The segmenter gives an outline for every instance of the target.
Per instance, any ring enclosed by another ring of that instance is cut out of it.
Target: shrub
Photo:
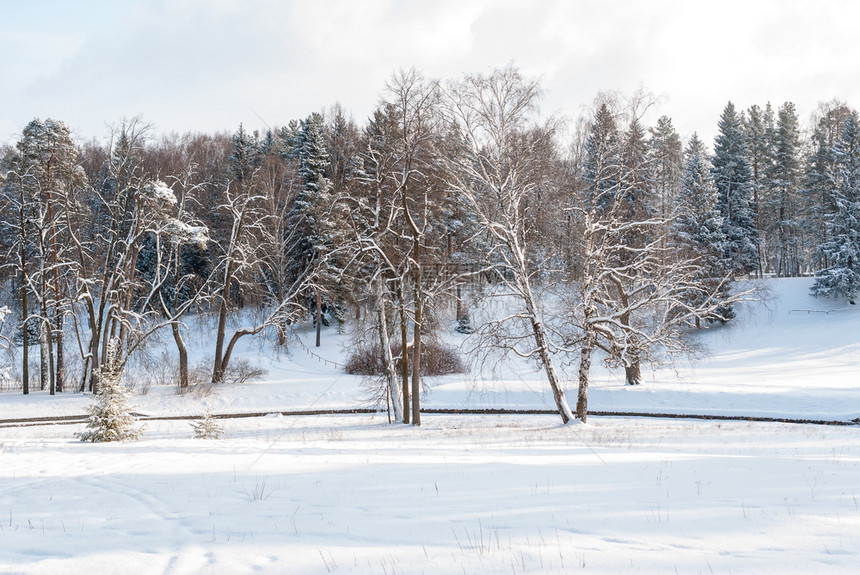
[[[232,383],[241,384],[262,378],[268,374],[268,370],[253,363],[246,358],[236,358],[229,362],[224,377],[225,382]]]
[[[425,376],[435,376],[467,372],[467,368],[454,349],[440,345],[434,342],[424,342],[422,346],[421,363],[421,374]],[[346,373],[354,375],[377,376],[385,375],[385,365],[382,351],[379,346],[361,347],[349,357],[345,367]],[[394,345],[391,349],[396,361],[398,372],[400,368],[401,345]],[[411,348],[407,348],[407,352],[411,352]]]

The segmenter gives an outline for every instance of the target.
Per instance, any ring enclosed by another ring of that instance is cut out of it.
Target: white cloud
[[[22,3],[0,25],[0,52],[13,55],[0,61],[1,140],[11,140],[31,118],[51,116],[65,120],[83,137],[103,136],[105,123],[140,114],[162,131],[233,130],[241,121],[251,128],[282,124],[339,101],[360,119],[370,113],[392,71],[413,66],[432,77],[449,78],[513,62],[528,74],[542,76],[546,90],[545,109],[575,115],[601,90],[634,91],[638,86],[666,96],[659,111],[670,114],[684,136],[697,129],[706,140],[714,133],[719,113],[730,98],[742,109],[754,103],[795,101],[802,115],[810,113],[818,101],[839,97],[860,106],[860,85],[853,71],[860,54],[852,27],[860,10],[851,2],[763,1],[703,2],[614,0],[542,0],[526,3],[509,0],[439,0],[431,4],[401,0],[328,0],[283,2],[276,0],[136,0],[124,3],[70,2]]]

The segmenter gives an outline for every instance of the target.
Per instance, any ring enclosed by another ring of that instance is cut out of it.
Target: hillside
[[[844,302],[816,299],[807,295],[812,279],[764,280],[768,300],[741,304],[737,319],[725,326],[713,326],[696,335],[697,341],[710,353],[702,358],[644,372],[645,384],[634,388],[623,385],[622,374],[605,369],[598,360],[594,365],[589,405],[592,410],[743,415],[813,419],[853,419],[860,416],[860,391],[855,382],[860,367],[860,309]],[[304,343],[293,341],[285,353],[247,337],[238,356],[269,371],[261,380],[239,385],[221,385],[201,394],[176,395],[173,386],[150,385],[146,394],[134,396],[135,409],[148,415],[197,414],[209,409],[215,412],[266,411],[366,407],[368,394],[360,377],[345,375],[339,366],[344,364],[350,337],[331,328],[324,333],[321,348],[313,348],[311,331],[298,333]],[[507,361],[498,365],[473,367],[472,373],[432,379],[423,406],[430,408],[468,407],[552,409],[553,401],[542,374],[521,361]],[[11,393],[0,393],[0,407],[5,417],[82,413],[90,397],[70,392],[53,397],[39,391],[27,397]],[[211,353],[209,337],[199,331],[191,338],[194,364]],[[462,345],[464,337],[451,331],[450,343]],[[568,377],[569,395],[576,389],[572,379]],[[162,363],[170,362],[168,342]]]

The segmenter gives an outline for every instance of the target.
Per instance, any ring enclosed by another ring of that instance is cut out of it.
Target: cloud
[[[339,101],[360,121],[374,109],[387,78],[399,68],[415,67],[431,77],[455,78],[466,72],[481,72],[513,62],[527,74],[542,77],[546,93],[545,109],[575,116],[603,89],[631,92],[640,86],[666,97],[659,112],[670,114],[684,136],[697,129],[707,142],[727,99],[743,106],[794,99],[801,113],[810,113],[818,101],[841,97],[851,103],[860,100],[860,85],[852,73],[860,54],[852,27],[859,10],[851,2],[765,1],[688,2],[677,0],[636,1],[632,0],[538,0],[526,3],[509,0],[439,0],[429,3],[400,0],[318,0],[314,2],[267,0],[133,0],[105,5],[94,0],[72,3],[56,1],[19,4],[0,25],[0,51],[15,56],[0,62],[0,96],[5,112],[0,118],[0,141],[12,139],[31,118],[51,116],[67,121],[82,138],[103,136],[105,123],[140,114],[162,131],[231,131],[242,121],[250,128],[280,125]]]

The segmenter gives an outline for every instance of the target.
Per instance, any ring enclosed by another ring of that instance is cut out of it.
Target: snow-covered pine
[[[757,246],[758,238],[755,219],[752,180],[752,174],[748,160],[741,118],[733,104],[729,101],[719,121],[719,133],[715,140],[713,163],[713,176],[718,192],[717,204],[723,219],[723,228],[728,241],[726,256],[732,262],[734,273],[746,273],[758,269],[758,259]]]
[[[657,126],[650,129],[650,137],[648,143],[648,164],[653,193],[653,204],[652,208],[659,217],[668,220],[674,199],[678,192],[683,165],[683,145],[680,137],[668,116],[661,116],[657,122]]]
[[[123,367],[118,357],[116,342],[112,339],[107,346],[107,357],[102,365],[98,370],[99,384],[93,404],[88,408],[89,416],[86,431],[76,434],[82,442],[106,442],[138,439],[143,429],[137,425],[137,419],[132,413],[128,403],[128,399],[132,392],[121,384]]]
[[[832,193],[836,186],[836,161],[834,151],[834,146],[844,128],[845,121],[852,112],[850,108],[843,103],[834,101],[829,103],[818,121],[810,142],[812,149],[806,160],[806,165],[803,188],[800,193],[803,200],[802,226],[807,243],[806,248],[811,254],[811,267],[816,270],[830,267],[831,263],[826,259],[819,259],[826,256],[819,248],[829,239],[827,222],[837,210]]]
[[[763,110],[759,105],[752,105],[741,118],[751,178],[750,182],[752,202],[756,228],[759,232],[758,252],[759,272],[763,271],[766,267],[768,256],[768,250],[772,248],[768,232],[773,229],[778,218],[774,210],[775,205],[773,200],[774,192],[770,183],[770,175],[774,168],[775,150],[774,138],[775,134],[774,113],[771,105],[768,101]]]
[[[327,142],[329,136],[324,117],[319,113],[313,113],[305,119],[292,124],[287,143],[288,156],[297,161],[300,184],[293,207],[287,215],[288,226],[293,229],[297,239],[292,246],[290,275],[297,277],[307,272],[308,268],[314,268],[319,278],[306,294],[317,329],[317,346],[320,346],[321,325],[327,321],[322,312],[324,307],[334,310],[339,296],[338,292],[340,272],[339,263],[332,253],[342,242],[342,235],[345,229],[343,211],[335,201],[330,174],[330,158]]]
[[[224,429],[212,415],[210,411],[207,410],[203,417],[199,420],[190,422],[190,424],[195,433],[195,438],[202,439],[218,439],[224,435]]]
[[[836,187],[832,193],[837,211],[827,219],[827,228],[829,240],[820,246],[819,250],[825,260],[831,263],[830,267],[816,274],[816,280],[810,291],[814,296],[855,298],[860,291],[860,121],[856,112],[847,119],[839,140],[833,149],[836,159]]]
[[[670,232],[670,247],[681,259],[697,259],[699,270],[696,275],[701,283],[711,288],[721,285],[725,285],[724,292],[729,286],[721,282],[729,271],[729,265],[724,256],[726,241],[722,224],[723,219],[717,206],[717,193],[711,173],[711,167],[704,144],[694,132],[685,151],[685,162],[679,191],[673,204],[674,219]],[[682,298],[688,305],[695,306],[703,304],[709,293],[700,289],[688,289]],[[731,304],[726,304],[711,320],[727,321],[735,316]]]
[[[773,137],[774,160],[767,174],[768,183],[771,193],[767,208],[772,215],[770,224],[766,230],[769,258],[774,263],[770,267],[781,277],[798,277],[802,270],[802,227],[800,223],[800,203],[799,190],[801,178],[801,162],[800,158],[801,140],[799,122],[794,104],[787,101],[779,110]]]

